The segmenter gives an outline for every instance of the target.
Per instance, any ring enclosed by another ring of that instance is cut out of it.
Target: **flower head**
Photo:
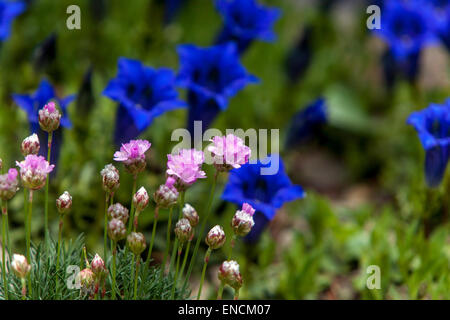
[[[150,126],[154,119],[166,112],[179,108],[184,107],[185,103],[177,99],[178,95],[175,86],[175,76],[172,70],[166,68],[156,69],[143,65],[140,61],[124,58],[119,58],[118,63],[118,73],[116,77],[109,82],[102,94],[120,103],[119,112],[122,115],[117,117],[115,140],[118,145],[130,139],[134,139],[149,126]]]
[[[228,285],[236,290],[240,289],[243,283],[242,277],[240,273],[239,266],[237,262],[233,260],[228,260],[230,261],[224,261],[220,267],[218,273],[218,277],[221,282]]]
[[[192,227],[194,227],[198,225],[199,219],[197,212],[190,204],[186,203],[182,209],[183,217],[189,221]]]
[[[118,219],[112,219],[108,224],[108,235],[112,240],[116,242],[125,238],[126,236],[126,229],[125,225],[123,221]]]
[[[450,98],[442,105],[436,104],[430,104],[430,106],[420,111],[413,112],[407,120],[407,123],[413,126],[417,132],[422,145],[425,150],[425,174],[427,185],[431,187],[436,187],[441,183],[450,157]]]
[[[55,165],[50,165],[44,157],[35,155],[26,155],[25,160],[20,162],[16,161],[16,165],[20,168],[20,174],[23,185],[27,188],[33,190],[37,190],[43,187],[46,182],[47,176],[53,169]]]
[[[217,136],[213,137],[210,141],[214,143],[208,147],[208,151],[210,151],[213,157],[213,161],[214,165],[218,171],[228,171],[234,168],[236,169],[241,167],[241,165],[247,163],[251,155],[251,149],[245,145],[242,139],[232,134],[229,134],[223,137]]]
[[[229,180],[222,195],[222,199],[239,205],[246,203],[250,204],[256,211],[254,218],[256,221],[256,228],[253,228],[249,235],[256,238],[263,229],[267,222],[273,219],[278,209],[282,207],[285,202],[303,198],[305,194],[302,188],[297,185],[293,185],[284,170],[284,165],[281,159],[278,155],[273,155],[270,161],[278,161],[278,169],[275,174],[267,175],[261,173],[263,169],[269,168],[272,164],[266,160],[258,162],[254,164],[247,164],[238,169],[234,169],[230,171]]]
[[[158,207],[166,209],[171,207],[176,204],[178,199],[179,193],[175,187],[174,186],[174,185],[176,181],[173,177],[168,177],[165,184],[159,186],[159,188],[155,191],[154,196],[154,200]]]
[[[255,210],[252,206],[247,203],[243,203],[242,210],[238,210],[233,217],[231,225],[235,234],[239,236],[245,236],[250,232],[253,227],[255,223],[253,217]]]
[[[176,235],[178,239],[181,243],[184,243],[188,241],[191,241],[194,235],[194,230],[191,225],[188,219],[182,218],[177,222],[174,230]]]
[[[172,178],[176,181],[175,185],[178,190],[184,190],[195,182],[199,178],[206,178],[205,172],[201,170],[201,166],[204,160],[204,156],[203,152],[193,149],[181,149],[178,154],[174,155],[172,154],[168,154],[167,170],[166,171],[167,175]]]
[[[102,169],[100,173],[102,177],[102,185],[104,190],[111,195],[112,194],[119,188],[120,184],[120,179],[119,172],[115,166],[111,164],[108,164]]]
[[[59,213],[62,214],[66,213],[67,211],[71,209],[72,205],[72,197],[69,193],[68,191],[64,191],[64,192],[56,201],[56,205]]]
[[[3,41],[9,38],[11,31],[11,26],[14,19],[23,12],[25,11],[26,7],[25,3],[21,1],[6,1],[0,0],[0,41]]]
[[[177,79],[181,87],[186,88],[189,92],[188,98],[189,106],[188,129],[192,134],[194,121],[198,120],[202,122],[203,129],[207,128],[212,122],[219,112],[225,110],[228,105],[229,99],[235,95],[249,83],[258,82],[257,78],[247,72],[240,62],[236,47],[232,42],[227,44],[214,46],[206,48],[202,48],[191,45],[182,45],[178,47],[178,51],[181,66]]]
[[[58,129],[59,128],[62,115],[61,114],[56,107],[55,102],[51,101],[42,108],[38,113],[38,118],[41,129],[47,132],[52,132]]]
[[[114,152],[114,160],[123,162],[127,171],[134,175],[136,175],[144,170],[146,165],[145,156],[145,152],[150,149],[151,143],[146,140],[132,140],[127,143],[121,145],[120,151]]]
[[[145,238],[143,234],[138,232],[132,232],[128,235],[127,240],[127,244],[132,252],[136,255],[139,255],[145,250],[146,246],[146,242]]]
[[[143,187],[142,187],[134,194],[133,199],[134,206],[136,209],[136,214],[137,212],[141,212],[148,206],[149,200],[149,196],[145,188]]]
[[[129,212],[127,208],[125,208],[122,204],[118,203],[116,203],[108,207],[107,214],[109,219],[117,219],[121,220],[124,224],[128,221],[129,216]]]
[[[269,42],[274,41],[276,37],[272,29],[274,24],[280,18],[280,10],[273,8],[269,8],[259,4],[256,0],[216,0],[216,7],[224,21],[224,28],[218,40],[219,43],[225,43],[231,41],[237,42],[240,52],[244,51],[251,42],[257,39]]]
[[[24,279],[26,278],[31,269],[31,266],[29,265],[27,260],[25,256],[18,254],[13,254],[13,259],[11,263],[11,266],[13,270],[17,277]]]
[[[95,275],[96,277],[101,279],[106,275],[107,271],[105,264],[102,258],[97,254],[95,254],[95,255],[91,262],[90,266],[92,271]]]
[[[11,199],[16,193],[18,189],[18,177],[17,179],[18,174],[17,170],[13,168],[12,168],[10,169],[9,169],[7,174],[0,175],[0,197],[3,201],[7,201]]]
[[[226,236],[224,231],[222,227],[220,225],[216,225],[209,231],[205,239],[206,244],[213,250],[221,248],[224,244],[226,240]]]
[[[37,134],[33,133],[32,135],[24,139],[21,145],[21,151],[24,157],[30,154],[38,154],[40,147],[40,143]]]
[[[77,278],[77,282],[79,282],[81,286],[81,288],[80,288],[85,294],[89,294],[93,292],[94,291],[95,275],[93,271],[89,268],[85,268],[78,273]]]

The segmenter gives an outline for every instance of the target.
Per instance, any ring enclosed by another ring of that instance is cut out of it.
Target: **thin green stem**
[[[2,212],[2,271],[4,290],[5,296],[5,300],[8,300],[8,286],[6,272],[6,260],[7,260],[5,255],[6,237],[6,228],[7,230],[6,223],[7,213],[6,209],[4,205],[4,201],[1,202]]]
[[[29,264],[32,265],[31,254],[31,229],[32,211],[33,191],[34,190],[29,189],[28,205],[27,226],[26,239],[27,255],[27,259]],[[30,293],[30,296],[32,293],[31,278],[29,274],[28,277],[28,285]]]
[[[6,215],[6,232],[7,244],[8,244],[7,248],[7,252],[10,258],[12,255],[12,248],[11,241],[9,233],[9,217],[7,213],[8,213],[8,204],[6,200],[4,203],[4,204]]]
[[[169,268],[169,274],[175,261],[176,251],[177,253],[179,243],[178,238],[175,238],[175,241],[174,246],[172,250],[172,253]],[[183,191],[180,193],[179,204],[179,209],[178,222],[182,217],[182,209],[184,205],[185,191]]]
[[[163,259],[162,268],[164,271],[166,263],[170,248],[171,240],[171,227],[172,219],[173,207],[171,207],[169,211],[168,223],[167,232],[167,240],[166,247]],[[149,262],[147,259],[147,266]],[[146,258],[149,259],[149,257]]]
[[[153,248],[156,231],[156,229],[159,213],[159,207],[157,206],[155,207],[154,220],[153,224],[152,235],[151,240],[147,257],[145,268],[148,269],[151,258],[152,250]]]
[[[205,277],[206,270],[209,260],[210,255],[212,250],[210,249],[212,248],[208,248],[207,253],[206,251],[204,262],[201,278],[200,284],[197,296],[197,300],[200,300],[202,289]]]
[[[187,256],[188,257],[191,245],[191,242],[193,241],[189,241],[185,252],[183,261],[180,272],[180,279],[183,275],[183,274],[187,260]]]
[[[58,273],[59,271],[59,267],[61,251],[61,243],[62,235],[63,221],[63,217],[64,216],[60,215],[59,227],[58,234],[57,254],[56,269],[56,295],[58,295],[59,289],[59,277]]]
[[[178,249],[176,266],[176,270],[175,274],[174,281],[172,288],[171,296],[171,300],[174,300],[175,295],[175,291],[178,278],[179,269],[180,263],[180,258],[182,251],[183,247],[183,243],[181,243],[179,249]]]
[[[107,215],[108,207],[109,196],[110,195],[106,194],[105,199],[105,203],[104,222],[104,258],[106,262],[107,260],[107,229],[108,219]]]
[[[112,276],[112,297],[111,295],[112,300],[115,300],[116,298],[116,259],[117,251],[116,249],[117,245],[115,241],[111,241],[111,249],[113,257]]]
[[[44,214],[45,218],[44,222],[45,236],[45,244],[47,247],[49,238],[48,219],[48,212],[49,206],[48,202],[49,196],[49,184],[50,176],[48,175],[46,180],[45,191],[45,209]],[[53,137],[53,132],[48,132],[48,145],[47,160],[50,164],[51,150],[52,143]]]
[[[213,200],[218,174],[217,170],[214,176],[213,182],[207,205],[206,215],[202,223],[193,253],[190,262],[185,280],[183,287],[184,288],[186,288],[189,281],[199,247],[200,243],[204,233],[207,221],[209,217]]]
[[[136,189],[137,177],[135,174],[133,177],[133,187],[131,196],[131,200],[130,215],[129,223],[127,231],[127,235],[130,234],[133,225],[134,219],[134,208],[133,197],[136,192]]]
[[[222,281],[221,283],[218,290],[217,300],[222,300],[222,297],[224,288],[224,284]]]
[[[137,292],[138,276],[140,261],[140,257],[137,255],[135,255],[136,261],[136,266],[134,282],[134,300],[138,299],[137,298]]]
[[[232,252],[235,244],[236,238],[236,234],[233,233],[233,235],[231,239],[230,248],[229,254],[228,255],[228,259],[226,260],[231,260]]]

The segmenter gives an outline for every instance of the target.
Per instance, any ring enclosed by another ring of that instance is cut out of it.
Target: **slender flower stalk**
[[[125,224],[121,219],[113,218],[108,224],[108,234],[111,240],[111,249],[113,257],[112,276],[112,293],[111,297],[114,301],[116,298],[116,266],[117,246],[117,242],[122,239],[126,237],[126,229]]]
[[[180,262],[180,258],[183,248],[184,243],[181,243],[178,249],[176,265],[175,277],[174,278],[174,283],[172,287],[171,298],[171,300],[174,300],[175,294],[176,285],[178,278]]]
[[[130,218],[127,230],[127,234],[130,234],[133,224],[135,212],[134,211],[134,203],[135,202],[131,201],[130,216]],[[137,177],[135,174],[133,177],[133,184],[131,198],[132,200],[135,193],[136,193],[136,189]]]
[[[197,296],[197,300],[200,300],[201,294],[205,276],[206,270],[209,260],[210,255],[212,251],[213,250],[209,247],[206,252],[205,255],[203,268],[201,277],[200,284]]]
[[[133,299],[136,300],[137,298],[137,292],[138,278],[140,262],[140,257],[136,255],[135,254],[136,262],[135,274],[134,281],[134,292]]]
[[[58,277],[60,259],[61,251],[62,230],[63,226],[63,217],[61,216],[60,215],[59,222],[58,238],[57,251],[56,272],[56,288],[55,290],[58,295],[59,283],[59,275]]]
[[[166,264],[169,253],[171,242],[171,228],[172,220],[173,208],[171,207],[169,211],[168,223],[167,228],[167,232],[166,247],[163,259],[162,267],[164,271]],[[150,257],[147,257],[147,264],[148,266],[149,262]]]
[[[104,257],[107,262],[107,227],[108,219],[107,215],[108,207],[108,200],[112,201],[110,202],[111,206],[113,204],[114,192],[119,188],[120,184],[120,180],[119,171],[112,164],[108,164],[102,169],[100,173],[102,177],[102,186],[105,192],[105,201],[104,224]]]
[[[134,259],[136,262],[135,274],[134,281],[134,300],[136,300],[137,296],[137,287],[139,267],[141,258],[140,257],[141,253],[145,250],[146,246],[146,241],[144,236],[142,233],[132,232],[128,235],[127,240],[127,245],[133,253],[134,255]]]
[[[111,299],[114,300],[116,299],[116,259],[117,251],[116,246],[117,248],[117,242],[112,240],[111,243],[111,249],[113,257],[112,274],[112,290]]]
[[[172,253],[169,268],[169,273],[172,268],[172,267],[175,262],[176,253],[178,249],[179,241],[178,237],[176,238],[175,239],[174,246],[172,250]],[[182,214],[182,209],[184,205],[184,201],[185,191],[181,191],[183,192],[180,192],[179,211],[179,214],[178,219],[179,221],[182,217],[183,213]]]
[[[184,271],[187,260],[189,254],[192,241],[189,241],[185,251],[183,260],[182,265],[180,271],[180,279],[183,275]]]
[[[28,209],[27,220],[26,225],[27,223],[26,238],[27,257],[27,261],[31,261],[31,230],[32,210],[33,192],[34,191],[30,189],[29,191],[29,195],[28,200],[29,200],[28,205]],[[30,277],[28,275],[28,286],[31,294],[32,291],[31,282],[31,281]]]
[[[6,258],[5,253],[6,235],[7,226],[6,225],[6,221],[7,213],[2,199],[1,203],[2,211],[2,272],[4,289],[5,299],[8,300],[8,284],[6,274]]]
[[[59,283],[59,278],[58,274],[59,270],[59,266],[61,251],[62,234],[63,224],[63,220],[65,213],[66,213],[71,209],[72,203],[72,196],[68,193],[70,192],[65,191],[56,201],[56,206],[60,215],[59,223],[58,240],[57,248],[56,277],[56,292],[58,295]]]
[[[107,230],[108,218],[107,214],[108,208],[109,196],[107,193],[105,196],[105,203],[104,222],[104,256],[107,261]]]
[[[147,269],[150,261],[153,247],[154,243],[155,236],[156,232],[156,228],[159,214],[159,208],[157,204],[155,208],[155,209],[153,226],[151,240],[147,257],[146,266]]]
[[[188,219],[183,218],[178,221],[174,230],[176,236],[176,240],[175,244],[177,248],[176,271],[175,272],[174,283],[173,283],[171,299],[174,299],[174,296],[178,278],[182,250],[186,242],[190,242],[193,238],[194,234],[194,230],[190,223]],[[178,244],[179,241],[179,246]]]
[[[221,286],[219,286],[217,298],[216,300],[222,300],[222,297],[225,284],[222,281],[220,285]]]
[[[45,201],[44,218],[45,239],[45,243],[47,246],[49,239],[48,218],[48,209],[49,189],[49,178],[46,179],[45,192]],[[48,132],[48,144],[47,161],[50,162],[51,152],[51,148],[53,136],[53,132]]]

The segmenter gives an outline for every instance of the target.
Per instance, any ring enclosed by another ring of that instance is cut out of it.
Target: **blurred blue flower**
[[[61,122],[61,127],[53,133],[53,139],[51,159],[51,163],[55,164],[59,156],[60,145],[62,138],[62,127],[71,128],[72,124],[69,118],[67,110],[68,105],[75,99],[75,95],[70,95],[64,98],[60,99],[56,96],[55,91],[51,84],[45,79],[40,82],[39,86],[35,92],[31,94],[13,94],[12,96],[15,103],[27,113],[31,133],[37,133],[41,144],[39,154],[45,157],[47,156],[47,132],[40,129],[38,118],[38,111],[43,108],[45,104],[52,100],[55,101],[60,108],[62,113]]]
[[[425,109],[412,113],[407,120],[407,123],[413,126],[417,132],[422,145],[426,152],[425,165],[425,173],[427,185],[431,187],[436,187],[441,183],[450,157],[450,98],[442,105],[436,104],[431,104]]]
[[[125,58],[119,58],[118,63],[118,73],[115,79],[110,80],[106,88],[104,89],[103,94],[115,101],[119,102],[119,106],[116,119],[115,138],[115,143],[119,145],[137,137],[141,133],[151,124],[154,118],[159,116],[166,112],[186,106],[184,102],[177,99],[178,95],[175,86],[175,75],[172,70],[165,68],[156,69],[145,66],[139,61]]]
[[[222,199],[236,204],[240,206],[245,202],[251,204],[256,211],[254,216],[255,220],[255,226],[247,237],[247,240],[252,241],[256,240],[264,229],[265,225],[274,218],[278,209],[282,207],[285,202],[303,198],[305,194],[303,190],[300,186],[292,184],[284,169],[284,165],[281,159],[278,155],[273,155],[271,162],[274,161],[273,157],[277,157],[279,161],[279,169],[275,175],[261,175],[261,168],[270,167],[270,163],[266,164],[267,160],[259,161],[254,164],[247,164],[238,169],[234,169],[230,171],[229,180],[222,195]]]
[[[312,49],[313,31],[313,25],[307,25],[299,38],[296,42],[294,46],[289,51],[286,57],[284,65],[286,74],[291,82],[296,82],[305,72],[309,66],[311,61],[313,48]]]
[[[11,25],[14,19],[24,11],[25,11],[26,7],[25,3],[20,1],[6,1],[0,0],[0,41],[3,41],[9,38],[11,30]]]
[[[423,0],[425,5],[430,12],[429,17],[429,23],[440,39],[446,46],[450,50],[450,0]]]
[[[424,9],[418,5],[417,1],[403,1],[398,0],[394,1],[386,1],[384,4],[381,19],[381,28],[374,31],[385,40],[388,44],[392,53],[396,60],[402,60],[413,54],[417,54],[427,45],[433,43],[436,39],[435,35],[429,25],[429,11]]]
[[[327,109],[326,102],[324,98],[319,98],[302,110],[298,112],[293,116],[288,130],[286,142],[286,147],[291,147],[301,142],[310,137],[315,129],[320,125],[327,122]]]
[[[203,48],[192,45],[184,45],[178,46],[178,53],[180,57],[180,69],[177,79],[180,86],[188,90],[188,99],[189,109],[188,122],[187,126],[189,131],[193,133],[193,123],[197,120],[202,121],[203,129],[207,128],[212,122],[219,112],[225,110],[228,105],[228,100],[235,95],[249,83],[259,82],[257,78],[247,72],[241,63],[237,54],[236,47],[232,42],[226,44]]]
[[[217,43],[225,43],[231,41],[237,42],[239,54],[246,50],[252,41],[257,39],[269,42],[276,40],[276,36],[272,29],[274,24],[281,14],[281,10],[274,8],[269,8],[261,5],[255,0],[216,0],[216,8],[222,16],[224,21],[224,26],[217,39]]]

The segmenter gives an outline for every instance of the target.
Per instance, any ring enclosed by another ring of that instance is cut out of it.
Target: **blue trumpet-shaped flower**
[[[3,41],[9,38],[11,30],[11,25],[14,19],[24,11],[25,11],[26,7],[25,3],[20,1],[6,1],[0,0],[0,41]]]
[[[436,187],[441,183],[450,157],[450,98],[443,105],[433,104],[426,108],[420,111],[414,112],[408,118],[407,123],[413,126],[417,132],[422,145],[425,150],[426,155],[425,160],[425,174],[427,185],[431,187]]]
[[[281,12],[279,9],[266,7],[261,5],[255,0],[216,0],[216,7],[224,21],[224,26],[217,39],[217,43],[225,43],[231,41],[237,42],[239,54],[246,50],[252,41],[257,39],[269,42],[276,40],[276,36],[272,29],[274,24],[280,16]]]
[[[207,128],[212,122],[219,112],[225,110],[228,105],[229,99],[235,95],[249,83],[259,81],[256,77],[248,73],[242,65],[237,54],[236,47],[233,43],[229,43],[222,45],[218,45],[206,48],[202,48],[192,45],[182,45],[178,47],[178,51],[181,67],[177,78],[180,86],[188,89],[188,97],[189,111],[187,127],[192,134],[193,130],[193,125],[194,121],[202,121],[203,129]]]
[[[47,156],[47,132],[40,129],[38,118],[38,111],[44,107],[51,100],[55,101],[60,108],[62,113],[60,125],[62,126],[53,133],[53,138],[51,159],[51,163],[56,163],[59,155],[59,151],[62,138],[62,131],[61,127],[70,128],[73,127],[67,112],[68,105],[75,99],[75,95],[71,95],[61,99],[56,96],[55,91],[51,84],[46,80],[42,80],[39,85],[39,86],[35,92],[31,94],[13,94],[13,99],[18,106],[26,112],[30,126],[30,131],[33,133],[37,133],[40,141],[41,141],[40,155]]]
[[[102,94],[119,103],[119,107],[117,112],[115,134],[115,143],[119,145],[137,137],[141,133],[151,124],[154,118],[159,116],[166,112],[185,106],[184,102],[177,99],[178,95],[175,86],[175,75],[172,70],[165,68],[156,69],[143,65],[140,61],[124,58],[119,58],[118,65],[118,73],[115,79],[110,80]]]
[[[247,240],[252,241],[257,239],[267,223],[273,219],[278,209],[282,207],[285,202],[303,198],[306,195],[301,187],[292,183],[285,172],[283,163],[280,157],[276,156],[279,161],[279,168],[275,175],[263,175],[261,169],[270,167],[271,163],[265,164],[268,161],[259,161],[254,164],[249,163],[244,165],[240,168],[231,170],[228,182],[222,195],[222,199],[236,204],[240,206],[245,202],[250,204],[256,211],[254,216],[255,222],[255,226],[247,237]],[[275,160],[272,155],[272,161],[277,161]]]
[[[326,123],[327,119],[327,109],[326,102],[324,98],[319,98],[309,105],[304,109],[295,114],[292,119],[288,130],[286,142],[286,147],[291,147],[298,143],[299,143],[310,137],[314,130],[321,124]]]
[[[450,1],[446,0],[421,0],[424,1],[424,5],[429,11],[428,18],[429,16],[429,23],[440,39],[444,43],[449,50],[450,48]]]

